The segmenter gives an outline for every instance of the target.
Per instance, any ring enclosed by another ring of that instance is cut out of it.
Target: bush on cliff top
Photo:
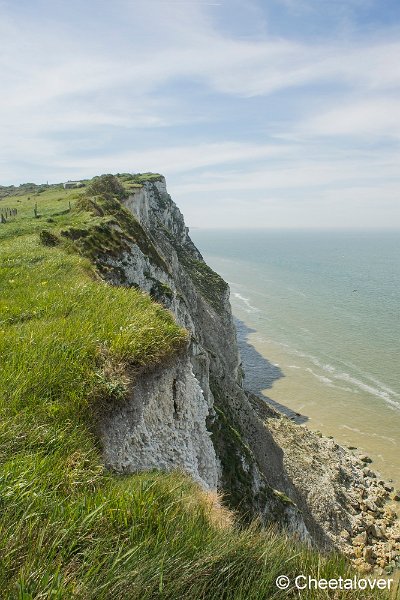
[[[186,475],[151,473],[119,477],[103,470],[93,424],[100,402],[118,402],[124,394],[126,366],[135,369],[161,361],[186,343],[186,333],[175,324],[170,314],[137,290],[111,287],[100,279],[90,261],[73,251],[74,243],[59,234],[66,227],[85,230],[103,217],[86,212],[70,210],[69,203],[75,197],[68,191],[53,188],[43,192],[38,203],[40,219],[33,218],[32,202],[26,195],[8,199],[10,207],[19,206],[18,218],[0,226],[0,451],[0,596],[9,599],[128,599],[259,600],[297,597],[295,593],[279,592],[274,585],[276,576],[284,573],[290,576],[304,572],[328,578],[349,573],[343,560],[335,556],[323,558],[278,533],[251,528],[239,531],[230,525],[216,524],[210,504]],[[60,242],[53,245],[44,244],[39,235],[45,221],[48,233]],[[377,594],[346,592],[336,598],[377,598]],[[326,598],[322,590],[303,597]]]
[[[127,192],[122,183],[114,176],[109,174],[94,178],[90,183],[85,194],[87,197],[91,197],[99,195],[109,199],[116,198],[121,200],[127,197]]]

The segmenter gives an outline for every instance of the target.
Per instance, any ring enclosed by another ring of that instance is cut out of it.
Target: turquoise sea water
[[[239,327],[247,370],[247,386],[255,390],[263,390],[266,396],[301,413],[310,426],[370,453],[382,475],[400,480],[400,232],[310,232],[193,230],[190,234],[207,262],[229,282],[231,289],[231,302],[235,316],[240,320]]]

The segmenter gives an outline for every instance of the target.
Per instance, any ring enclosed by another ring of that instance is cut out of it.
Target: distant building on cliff
[[[68,181],[63,184],[64,189],[67,189],[84,187],[84,184],[80,181]]]

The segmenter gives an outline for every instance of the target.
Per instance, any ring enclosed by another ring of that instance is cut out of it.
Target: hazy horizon
[[[225,227],[217,226],[213,227],[207,226],[189,226],[189,233],[194,230],[211,231],[227,231],[238,232],[242,231],[273,232],[283,232],[290,231],[302,233],[312,232],[335,233],[378,233],[400,233],[400,227],[396,225],[392,227],[388,226],[385,228],[369,227],[371,228],[361,227],[336,228],[324,227],[303,227],[303,228],[294,226],[292,227],[270,227],[266,226],[254,227]]]

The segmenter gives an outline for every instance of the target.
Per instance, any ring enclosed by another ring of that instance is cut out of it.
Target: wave
[[[388,393],[389,395],[400,399],[400,393],[397,392],[389,387],[384,383],[379,380],[352,363],[353,362],[343,362],[344,365],[350,369],[356,372],[363,377],[382,390]]]
[[[322,363],[315,357],[309,356],[315,365],[331,376],[335,380],[343,381],[352,385],[358,389],[383,400],[392,407],[400,410],[400,403],[395,400],[396,397],[399,397],[397,393],[386,386],[378,385],[376,379],[374,386],[353,376],[348,373],[340,371],[331,365]],[[370,381],[374,382],[372,378],[368,377]]]
[[[400,402],[398,401],[400,394],[395,391],[372,376],[362,373],[367,382],[344,371],[340,370],[328,363],[321,362],[321,360],[310,354],[296,350],[287,343],[278,342],[279,346],[286,348],[289,353],[310,360],[317,367],[330,376],[316,374],[311,368],[305,369],[310,372],[323,383],[332,387],[339,387],[345,391],[356,393],[362,391],[385,401],[389,407],[400,411]],[[354,388],[345,388],[335,385],[335,381],[341,381],[352,385]],[[346,365],[353,366],[355,370],[359,370],[355,365]]]
[[[306,368],[306,371],[309,372],[320,381],[325,384],[330,386],[334,386],[333,381],[327,377],[319,375],[316,373],[310,368]]]
[[[333,380],[327,377],[316,373],[310,368],[306,368],[306,371],[310,372],[312,375],[322,383],[327,386],[347,392],[354,393],[358,394],[359,392],[353,388],[347,387],[345,387],[341,385],[336,384]]]
[[[362,372],[356,365],[348,364],[343,365],[357,372],[364,378],[362,379],[330,364],[325,362],[313,355],[296,349],[291,345],[287,343],[269,338],[261,340],[279,346],[291,355],[300,357],[312,362],[317,367],[323,371],[322,375],[309,368],[305,369],[318,379],[325,385],[337,388],[347,392],[356,393],[364,392],[382,400],[393,410],[400,411],[400,394],[369,374]],[[349,384],[353,387],[345,387],[338,385],[338,382],[343,382]],[[250,302],[239,294],[234,295],[241,299]],[[290,364],[287,368],[296,368],[297,365]],[[256,311],[261,312],[253,307],[251,308]]]
[[[366,437],[373,437],[375,438],[384,440],[386,442],[390,442],[392,445],[397,446],[398,444],[397,440],[394,439],[386,436],[387,435],[380,435],[375,432],[371,433],[362,431],[360,429],[356,428],[346,425],[342,425],[342,428]]]
[[[247,298],[236,292],[235,293],[234,291],[233,296],[242,302],[247,308],[247,312],[259,312],[259,310],[250,303],[250,299]]]
[[[378,380],[374,378],[370,377],[370,380],[377,385],[383,390],[394,396],[398,398],[400,398],[400,394],[396,392]]]

